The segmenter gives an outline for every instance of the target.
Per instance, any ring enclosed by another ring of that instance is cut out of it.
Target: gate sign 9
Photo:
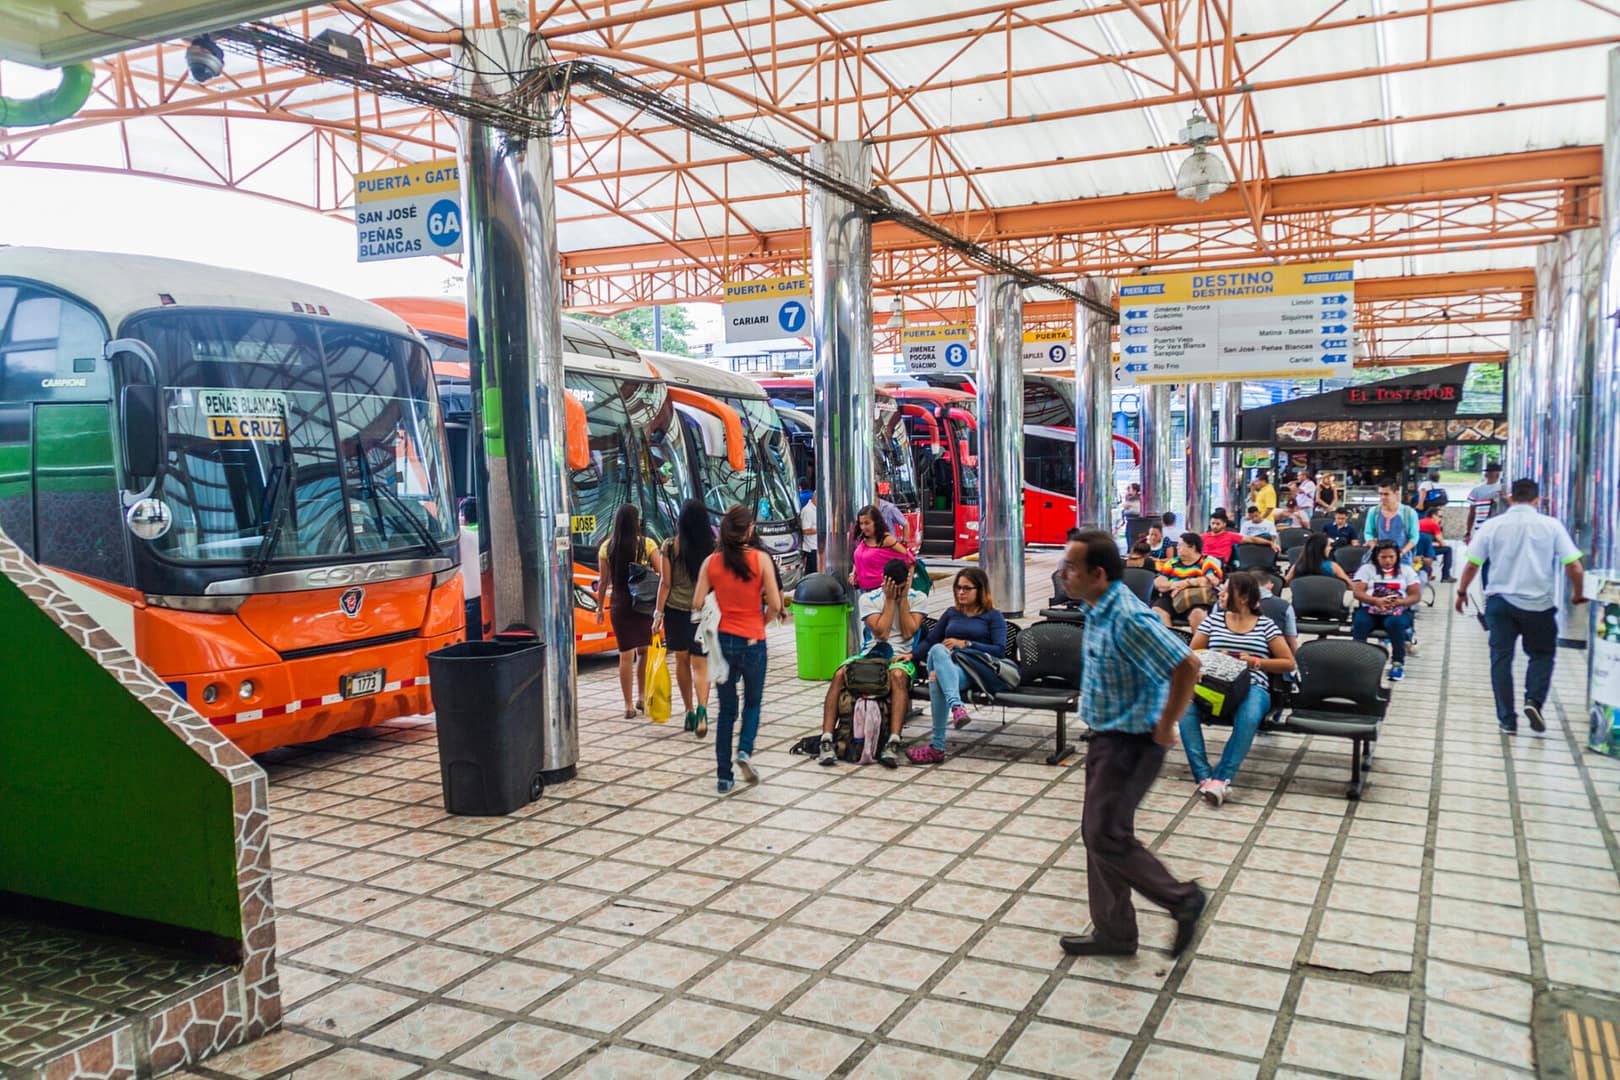
[[[1024,371],[1046,371],[1069,368],[1074,361],[1072,331],[1065,327],[1053,329],[1037,329],[1024,331],[1021,354]]]
[[[453,159],[355,175],[355,215],[357,231],[357,259],[361,262],[380,261],[428,255],[444,255],[462,252],[462,232],[458,165]]]

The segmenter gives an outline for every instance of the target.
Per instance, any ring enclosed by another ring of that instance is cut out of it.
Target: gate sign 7
[[[810,282],[808,276],[798,276],[725,283],[722,310],[725,327],[725,340],[729,343],[779,340],[803,336],[809,332],[811,297]]]
[[[463,248],[458,166],[456,160],[444,160],[355,175],[355,216],[357,231],[357,261],[364,262],[460,253]]]

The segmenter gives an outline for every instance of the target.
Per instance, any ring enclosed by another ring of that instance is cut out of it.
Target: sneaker
[[[958,704],[952,707],[951,711],[952,721],[955,728],[960,729],[964,728],[970,723],[972,718],[963,705]]]
[[[1527,701],[1523,710],[1533,732],[1540,734],[1546,732],[1546,726],[1540,706]]]
[[[1195,795],[1203,796],[1211,781],[1211,778],[1206,778],[1195,782]]]
[[[1218,808],[1224,804],[1229,786],[1227,782],[1212,778],[1203,785],[1200,790],[1205,801],[1214,807]]]
[[[829,734],[824,734],[820,737],[818,763],[822,766],[834,766],[838,762],[833,737]]]
[[[1389,677],[1391,681],[1398,681],[1404,678],[1404,664],[1393,664],[1389,673]]]
[[[912,748],[908,753],[908,758],[912,763],[922,765],[941,763],[945,758],[945,752],[929,744]]]
[[[894,769],[898,767],[898,758],[894,740],[891,735],[882,739],[881,746],[877,755],[878,762],[885,768]]]
[[[1518,730],[1516,722],[1509,722],[1499,721],[1499,729],[1502,734],[1513,736],[1517,734]]]
[[[759,781],[759,775],[752,765],[750,755],[745,752],[739,752],[734,761],[736,769],[741,775],[742,782],[746,785],[756,785]]]
[[[726,795],[732,792],[735,787],[735,780],[731,779],[721,779],[717,781],[717,792],[721,795]]]

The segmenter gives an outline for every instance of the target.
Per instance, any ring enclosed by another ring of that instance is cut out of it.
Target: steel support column
[[[1557,332],[1561,317],[1563,263],[1559,243],[1551,241],[1536,247],[1536,263],[1535,330],[1531,364],[1526,375],[1527,383],[1526,398],[1532,410],[1525,443],[1527,476],[1542,485],[1548,476],[1550,411],[1552,407],[1553,372],[1556,364]],[[1510,484],[1520,477],[1508,476],[1506,480]]]
[[[1225,503],[1211,502],[1212,409],[1211,402],[1213,387],[1209,382],[1195,382],[1186,385],[1185,504],[1187,528],[1202,530],[1213,507]],[[1241,508],[1233,511],[1235,521],[1241,521]]]
[[[574,776],[577,759],[576,679],[569,516],[564,473],[566,431],[560,312],[562,307],[551,143],[545,139],[521,139],[481,124],[461,122],[461,169],[465,200],[469,360],[480,370],[483,395],[481,418],[489,494],[481,518],[490,535],[495,631],[517,626],[532,630],[546,646],[541,716],[544,776],[551,782]],[[542,39],[518,28],[468,30],[466,44],[455,51],[457,91],[473,97],[503,101],[522,85],[529,72],[549,61]]]
[[[1223,474],[1217,486],[1218,498],[1224,501],[1229,510],[1240,513],[1247,504],[1247,489],[1241,465],[1241,451],[1229,445],[1221,456]],[[1222,388],[1219,435],[1222,441],[1230,443],[1237,441],[1244,383],[1238,381],[1224,384]]]
[[[1024,613],[1024,534],[1022,328],[1022,289],[1010,275],[984,275],[977,279],[975,319],[978,365],[976,388],[979,434],[980,518],[980,566],[987,573],[996,605],[1011,618]]]
[[[1075,304],[1076,341],[1074,382],[1076,407],[1075,440],[1077,491],[1077,527],[1109,528],[1113,497],[1112,388],[1113,384],[1111,346],[1113,323],[1086,305]],[[1115,282],[1107,278],[1087,278],[1081,286],[1087,296],[1104,304],[1113,303]]]
[[[1557,242],[1562,259],[1558,321],[1554,338],[1554,361],[1551,373],[1551,406],[1547,413],[1547,473],[1543,492],[1544,509],[1558,517],[1583,551],[1589,551],[1592,539],[1591,429],[1589,420],[1592,392],[1593,359],[1596,346],[1601,255],[1600,229],[1585,229],[1567,234]]]
[[[1157,514],[1173,509],[1171,493],[1171,457],[1172,389],[1169,384],[1146,384],[1139,386],[1139,421],[1140,425],[1142,505],[1143,512]]]
[[[1531,319],[1521,319],[1509,324],[1509,356],[1505,373],[1506,411],[1509,423],[1508,437],[1500,464],[1509,480],[1528,475],[1529,450],[1528,446],[1534,416],[1530,377],[1534,362],[1535,322]]]
[[[871,274],[872,246],[870,220],[865,211],[834,193],[811,188],[811,263],[814,306],[814,408],[820,568],[844,581],[852,570],[852,528],[859,508],[875,501],[871,442],[874,410]],[[841,140],[810,147],[809,163],[865,190],[872,183],[871,144]],[[852,608],[849,646],[852,653],[860,639]]]
[[[1604,128],[1601,221],[1601,271],[1597,349],[1594,366],[1591,420],[1592,452],[1585,466],[1591,471],[1593,482],[1593,518],[1592,565],[1609,574],[1620,574],[1620,324],[1616,324],[1620,314],[1620,48],[1608,53],[1606,123]]]

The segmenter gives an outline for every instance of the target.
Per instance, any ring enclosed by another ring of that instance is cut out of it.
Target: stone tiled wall
[[[173,1068],[262,1035],[280,1024],[281,1008],[275,961],[275,911],[272,894],[267,780],[263,770],[173,692],[148,667],[121,646],[1,531],[0,570],[43,612],[149,710],[154,718],[230,783],[233,791],[236,868],[244,955],[236,980],[174,1006],[153,1027],[150,1050],[153,1069]],[[97,1059],[82,1062],[87,1075],[119,1075],[120,1064],[101,1065],[102,1047],[94,1046],[78,1050]]]

